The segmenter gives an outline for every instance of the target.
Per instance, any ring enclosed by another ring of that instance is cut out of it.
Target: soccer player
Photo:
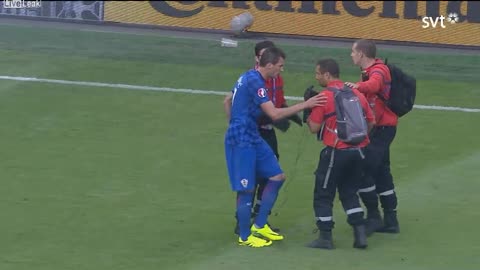
[[[240,233],[238,240],[239,245],[253,247],[263,247],[271,245],[273,240],[284,240],[283,236],[273,231],[267,224],[268,214],[271,210],[277,198],[279,192],[285,180],[285,176],[272,150],[260,136],[257,125],[257,119],[263,111],[274,121],[293,115],[303,110],[323,105],[326,101],[324,95],[317,95],[304,102],[285,108],[276,108],[270,100],[265,89],[265,81],[278,75],[283,68],[286,55],[281,49],[273,47],[264,50],[257,69],[250,70],[241,75],[237,81],[232,92],[232,101],[230,105],[226,104],[226,111],[230,113],[229,125],[225,135],[225,153],[228,173],[232,190],[237,192],[237,214],[239,223]],[[250,228],[250,220],[252,204],[257,176],[268,179],[263,195],[262,202],[259,212],[255,219],[254,223]],[[255,236],[260,235],[265,239]]]
[[[278,143],[275,128],[277,128],[284,132],[288,130],[290,126],[289,119],[302,126],[302,121],[299,116],[295,114],[288,118],[285,118],[275,122],[263,112],[257,121],[260,135],[272,149],[278,161],[280,156],[278,149]],[[266,84],[265,88],[268,96],[276,108],[288,107],[284,94],[284,85],[282,76],[279,73],[276,77],[267,79],[265,83]],[[254,199],[255,201],[252,214],[252,220],[258,215],[262,199],[263,191],[269,179],[258,178],[256,184]],[[272,41],[266,40],[257,43],[254,48],[255,62],[254,70],[259,66],[260,58],[265,50],[270,47],[275,47],[275,45]],[[238,218],[236,216],[236,225],[234,230],[235,234],[239,234]],[[224,102],[231,103],[232,94],[227,96]],[[274,228],[269,224],[272,230],[276,232],[281,231],[277,228]]]

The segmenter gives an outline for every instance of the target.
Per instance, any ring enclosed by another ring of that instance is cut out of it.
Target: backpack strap
[[[327,87],[326,89],[331,91],[335,93],[336,93],[341,90],[338,89],[340,88],[331,87]]]
[[[324,115],[324,119],[327,119],[331,117],[336,115],[336,112],[334,111],[330,113]]]
[[[332,87],[327,87],[326,89],[332,92],[336,95],[340,90],[338,88]],[[336,111],[334,111],[330,113],[324,115],[324,119],[327,119],[335,115],[336,115]]]
[[[337,88],[331,87],[327,87],[326,89],[332,92],[336,95],[340,90]],[[336,111],[335,110],[332,112],[324,115],[324,119],[327,119],[331,117],[336,115]]]
[[[326,122],[325,120],[336,115],[336,111],[333,111],[333,112],[325,114],[324,117],[324,121],[318,133],[317,134],[317,140],[321,141],[323,138],[323,133],[325,129],[326,129],[331,132],[335,133],[334,130],[330,129],[331,128],[326,127]],[[340,91],[338,88],[330,87],[325,88],[335,94],[339,91]]]

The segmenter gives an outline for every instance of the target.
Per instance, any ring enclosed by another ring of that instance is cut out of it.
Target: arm
[[[302,120],[298,114],[294,114],[294,115],[288,117],[288,120],[293,122],[300,126],[303,126],[303,124]],[[288,107],[288,106],[285,102],[283,106],[284,108]]]
[[[385,71],[382,69],[378,69],[378,68],[374,70],[376,71],[371,72],[368,80],[355,83],[349,82],[345,82],[345,86],[346,85],[352,88],[358,89],[361,93],[366,94],[377,94],[381,92],[384,86],[384,81]]]
[[[324,121],[324,113],[325,107],[315,107],[312,111],[311,115],[310,116],[307,121],[307,124],[309,127],[310,132],[313,133],[317,134],[321,129],[322,125]]]
[[[286,118],[283,118],[279,120],[273,121],[272,120],[265,112],[262,112],[262,114],[259,118],[259,123],[262,124],[262,123],[267,124],[273,124],[274,127],[283,132],[285,132],[290,128],[290,124],[289,120],[296,116],[298,117],[297,113],[293,115]],[[277,90],[276,94],[276,102],[278,103],[273,105],[277,108],[284,108],[288,107],[283,96],[283,94],[281,90]]]
[[[309,129],[311,133],[315,133],[315,134],[319,132],[321,128],[322,124],[320,124],[313,122],[310,118],[309,120],[308,118],[307,123],[309,127]]]
[[[274,121],[287,117],[306,109],[312,108],[317,106],[321,106],[325,105],[327,97],[323,94],[319,94],[314,96],[306,101],[284,108],[276,108],[271,101],[265,102],[261,104],[262,110]]]
[[[230,119],[231,107],[232,106],[231,101],[232,103],[232,97],[233,95],[230,91],[227,96],[225,98],[223,102],[224,106],[224,110],[228,120]]]
[[[377,94],[383,90],[384,84],[386,73],[385,75],[385,70],[379,68],[375,68],[374,71],[370,72],[369,77],[370,78],[366,81],[357,83],[357,88],[361,93],[368,94]]]
[[[365,113],[365,117],[367,122],[368,130],[369,134],[371,131],[376,124],[375,117],[373,111],[369,105],[367,100],[365,96],[362,94],[360,94],[358,95]]]
[[[370,78],[368,81],[362,82],[357,83],[358,88],[357,86],[358,91],[359,91],[366,94],[375,94],[379,93],[382,89],[383,85],[383,76],[377,73],[374,73]]]
[[[283,90],[277,90],[278,95],[277,98],[282,108],[284,108],[289,107],[286,101]],[[299,114],[294,114],[285,119],[288,121],[292,121],[298,125],[301,126],[303,126],[302,119],[297,115]]]
[[[276,108],[271,101],[269,101],[262,104],[261,105],[262,110],[274,121],[277,121],[283,118],[287,117],[305,109],[309,108],[308,107],[306,102],[298,103],[292,106],[284,108]]]

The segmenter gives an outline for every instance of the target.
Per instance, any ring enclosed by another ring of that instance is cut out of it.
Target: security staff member
[[[316,224],[319,230],[319,237],[307,246],[314,248],[333,249],[332,230],[334,226],[332,209],[337,187],[340,196],[340,200],[347,215],[347,222],[353,227],[354,235],[354,248],[367,248],[364,213],[357,194],[359,187],[364,157],[362,151],[369,143],[368,135],[360,144],[355,146],[349,145],[339,140],[336,133],[336,121],[334,92],[326,90],[322,91],[327,97],[327,105],[313,108],[307,122],[311,133],[321,133],[325,147],[321,152],[318,166],[315,175],[314,201],[313,205],[316,219]],[[316,79],[321,86],[342,89],[345,85],[339,78],[339,67],[336,61],[332,59],[323,59],[318,61],[316,68]],[[354,89],[354,93],[359,99],[367,121],[369,129],[374,126],[374,117],[365,97],[361,93]]]
[[[376,46],[374,42],[369,40],[361,39],[355,42],[352,47],[351,57],[354,64],[361,67],[362,71],[362,82],[355,83],[347,82],[345,84],[356,89],[365,95],[370,105],[373,109],[376,120],[376,125],[370,137],[371,142],[366,149],[365,167],[359,192],[361,198],[367,209],[367,235],[377,232],[390,233],[399,233],[399,225],[397,217],[397,195],[394,188],[394,183],[390,167],[390,146],[394,139],[396,134],[396,127],[398,123],[398,116],[386,106],[385,101],[389,99],[390,93],[391,76],[388,68],[381,59],[376,58]],[[378,208],[378,202],[379,198],[384,214],[383,221]]]

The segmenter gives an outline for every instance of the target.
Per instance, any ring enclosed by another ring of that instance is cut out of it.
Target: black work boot
[[[307,245],[307,247],[315,248],[328,249],[334,249],[334,247],[332,237],[332,231],[320,231],[319,236],[319,237]]]
[[[382,218],[378,209],[370,210],[372,209],[369,209],[367,214],[366,227],[366,233],[367,237],[372,235],[373,233],[382,228],[383,228],[384,224]]]
[[[397,214],[396,210],[384,210],[384,226],[381,228],[377,230],[377,232],[386,233],[398,233],[400,232],[399,225],[397,218]]]
[[[362,224],[363,225],[357,225],[353,226],[354,236],[354,242],[353,247],[355,248],[364,249],[367,247],[367,243],[366,226]]]

